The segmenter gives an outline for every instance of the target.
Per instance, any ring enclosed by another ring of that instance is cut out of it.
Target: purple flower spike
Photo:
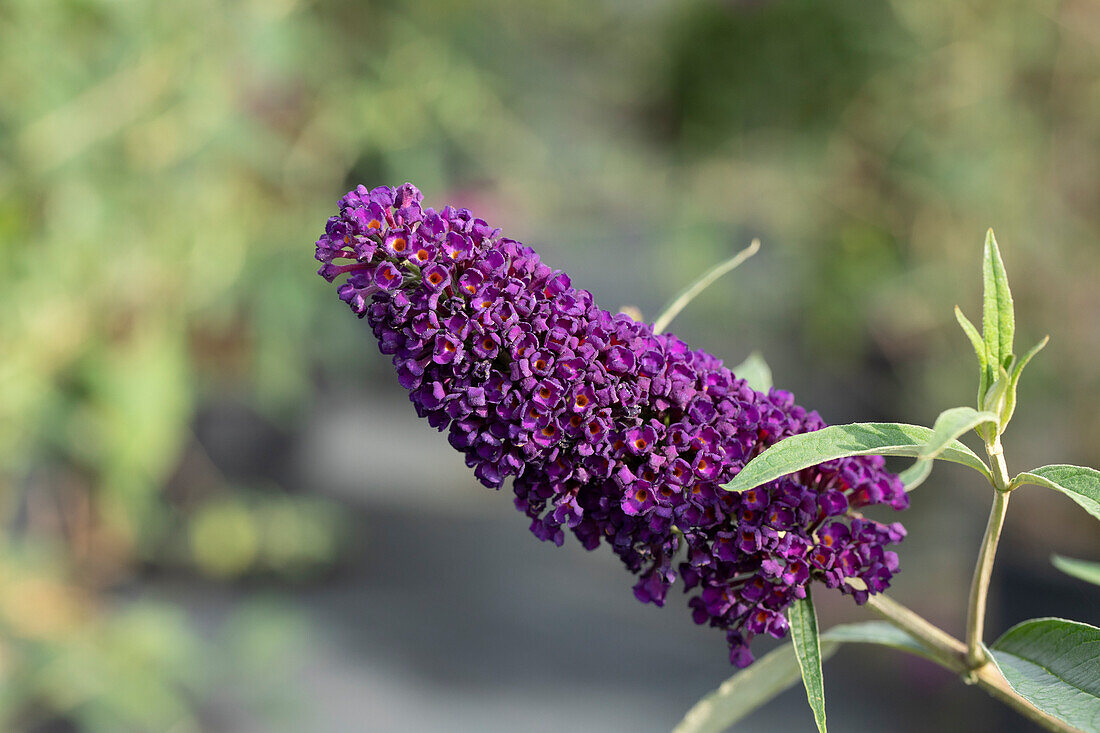
[[[826,426],[817,414],[801,408],[786,391],[756,392],[705,351],[693,351],[674,335],[653,333],[652,326],[598,308],[590,292],[574,288],[568,276],[543,264],[534,250],[506,237],[464,208],[424,209],[419,190],[409,183],[395,189],[358,187],[343,197],[315,247],[324,279],[347,278],[337,293],[361,317],[366,317],[383,353],[393,355],[399,384],[408,391],[418,413],[443,432],[485,485],[498,489],[512,476],[516,506],[529,517],[534,535],[560,545],[568,529],[590,550],[605,542],[639,578],[633,589],[638,600],[662,605],[677,576],[682,579],[695,621],[725,630],[733,665],[751,664],[750,640],[758,633],[782,638],[788,631],[784,610],[816,580],[865,602],[869,594],[885,591],[898,567],[898,556],[885,548],[904,539],[905,528],[861,518],[852,509],[879,503],[903,510],[909,500],[898,478],[885,470],[881,457],[838,459],[736,495],[721,489],[756,454],[784,438]]]

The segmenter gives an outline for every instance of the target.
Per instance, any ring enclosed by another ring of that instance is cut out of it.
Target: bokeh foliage
[[[1100,429],[1094,408],[1073,398],[1097,389],[1100,247],[1100,10],[1086,0],[933,3],[785,0],[470,2],[8,0],[0,6],[0,488],[4,521],[0,599],[5,634],[0,646],[0,726],[64,717],[89,730],[156,729],[199,724],[201,671],[180,612],[122,602],[116,593],[147,567],[202,574],[218,581],[271,572],[288,579],[314,574],[338,561],[340,528],[332,505],[295,487],[224,474],[195,435],[196,416],[232,399],[292,432],[322,377],[348,385],[380,365],[348,367],[361,353],[355,323],[333,314],[327,293],[310,274],[310,245],[339,194],[350,184],[415,181],[433,202],[456,197],[535,245],[545,242],[599,286],[629,257],[626,275],[652,287],[651,310],[698,272],[760,234],[773,253],[759,276],[702,297],[684,335],[720,352],[732,334],[731,360],[759,347],[797,383],[863,384],[861,410],[893,411],[927,420],[944,395],[963,392],[962,344],[944,306],[970,290],[975,240],[994,223],[1021,279],[1014,289],[1027,322],[1058,327],[1059,357],[1031,367],[1045,428],[1029,438],[1058,448],[1061,461],[1088,463]],[[733,304],[743,322],[736,334],[702,331]]]

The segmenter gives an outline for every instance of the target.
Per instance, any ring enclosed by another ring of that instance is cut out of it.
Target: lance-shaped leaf
[[[1055,618],[1042,618],[1025,621],[1013,627],[990,646],[991,655],[1010,686],[1019,694],[1044,712],[1084,731],[1100,731],[1100,629],[1087,624]]]
[[[983,338],[971,321],[964,315],[957,304],[954,309],[956,319],[971,343],[979,362],[980,372],[980,380],[977,400],[980,405],[990,384],[991,371],[989,367],[989,356]]]
[[[1034,356],[1045,347],[1049,340],[1049,336],[1046,336],[1019,359],[1015,359],[1010,373],[1008,385],[1005,396],[1005,402],[1000,423],[1000,428],[1002,432],[1011,419],[1016,406],[1018,385],[1023,370]]]
[[[987,391],[980,405],[983,411],[991,412],[997,415],[1004,415],[1007,402],[1007,392],[1011,377],[1004,366],[997,366],[995,380]],[[982,425],[978,426],[978,432],[987,443],[993,441],[997,434],[997,425]]]
[[[772,373],[769,366],[759,352],[753,351],[744,361],[732,369],[733,374],[740,379],[744,379],[751,388],[757,391],[766,393],[773,386]]]
[[[937,661],[935,655],[916,639],[900,629],[885,621],[872,621],[859,623],[838,625],[825,632],[821,637],[824,643],[838,642],[853,643],[869,643],[887,647],[919,656],[934,662]]]
[[[1066,574],[1092,584],[1100,585],[1100,563],[1088,561],[1052,554],[1051,561],[1054,566]]]
[[[792,645],[786,644],[775,649],[756,661],[749,667],[724,681],[719,687],[699,700],[688,712],[674,729],[673,733],[720,733],[796,683],[802,674]],[[820,649],[823,660],[832,656],[839,646],[839,642],[822,640]]]
[[[993,231],[989,228],[985,242],[983,257],[983,339],[991,359],[990,367],[1005,366],[1012,353],[1014,337],[1014,307],[1005,269]]]
[[[821,653],[817,619],[809,589],[805,598],[795,600],[787,610],[792,641],[810,707],[813,712],[816,724],[820,733],[826,733],[826,718]]]
[[[933,465],[933,459],[919,459],[907,469],[898,474],[899,479],[901,480],[907,492],[913,490],[919,486],[927,479],[931,472]]]
[[[791,436],[770,447],[746,465],[724,488],[729,491],[742,492],[786,475],[821,463],[845,457],[869,455],[917,457],[934,433],[927,427],[896,423],[856,423],[845,425],[830,426],[820,430]],[[936,458],[969,466],[990,480],[989,468],[970,449],[955,439],[948,443]]]
[[[775,649],[744,670],[727,679],[721,686],[698,701],[674,729],[674,733],[720,733],[796,683],[800,679],[801,673],[793,645],[784,645]],[[928,650],[906,633],[885,622],[873,621],[833,627],[819,637],[821,657],[822,661],[827,660],[837,649],[841,643],[869,643],[888,647],[930,658]]]
[[[1091,468],[1062,464],[1057,464],[1037,468],[1027,472],[1022,472],[1013,479],[1010,485],[1010,490],[1025,484],[1031,484],[1053,489],[1062,492],[1095,517],[1100,520],[1100,471]]]
[[[933,426],[932,435],[919,454],[919,459],[934,459],[956,439],[971,430],[983,425],[991,424],[995,426],[998,420],[998,416],[992,412],[978,411],[970,407],[956,407],[943,411],[937,418]]]
[[[759,239],[754,239],[748,247],[729,259],[711,268],[676,296],[662,311],[654,322],[653,328],[655,333],[659,334],[664,332],[671,322],[692,300],[723,275],[733,270],[758,251],[760,247]]]

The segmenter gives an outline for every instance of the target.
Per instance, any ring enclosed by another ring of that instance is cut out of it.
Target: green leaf
[[[1084,731],[1100,731],[1100,629],[1087,624],[1055,618],[1042,618],[1025,621],[1013,627],[990,646],[992,657],[1011,687],[1019,694],[1044,712]]]
[[[933,653],[916,639],[900,629],[885,621],[872,621],[859,623],[838,625],[828,630],[820,637],[823,643],[843,642],[848,643],[869,643],[888,647],[919,656],[934,662],[938,661]]]
[[[953,441],[970,430],[985,424],[997,425],[998,417],[993,412],[978,411],[970,407],[956,407],[944,411],[937,417],[932,430],[932,435],[921,451],[919,459],[934,459]]]
[[[797,471],[835,459],[852,456],[872,455],[917,457],[933,435],[933,430],[925,427],[896,423],[858,423],[845,425],[830,426],[817,431],[791,436],[770,447],[746,465],[724,488],[729,491],[744,491]],[[956,440],[949,442],[936,458],[969,466],[990,480],[989,469],[970,449]]]
[[[1000,423],[1000,428],[1002,432],[1011,419],[1016,405],[1018,384],[1023,370],[1034,356],[1045,347],[1049,340],[1049,336],[1045,336],[1040,342],[1033,347],[1020,359],[1014,360],[1005,397],[1006,401],[1004,406]]]
[[[1054,566],[1066,574],[1089,583],[1100,585],[1100,563],[1066,557],[1056,554],[1052,554],[1051,561]]]
[[[795,600],[788,609],[788,617],[793,645],[801,673],[809,704],[813,712],[816,724],[820,733],[826,733],[826,716],[823,684],[822,661],[816,614],[808,588],[806,598]]]
[[[655,333],[659,334],[664,332],[672,321],[689,303],[709,286],[723,275],[733,270],[758,251],[760,247],[759,239],[754,239],[748,247],[729,259],[713,267],[705,273],[680,293],[666,306],[655,320],[653,327]]]
[[[930,459],[919,459],[907,469],[898,474],[899,478],[902,482],[907,492],[916,488],[922,484],[930,474],[933,466],[933,461]]]
[[[1013,479],[1010,485],[1010,490],[1025,484],[1031,484],[1053,489],[1062,492],[1095,517],[1100,520],[1100,471],[1091,468],[1062,464],[1057,464],[1037,468],[1027,472],[1022,472]]]
[[[978,396],[978,403],[980,404],[990,383],[990,372],[988,364],[988,354],[981,335],[973,324],[963,313],[957,304],[954,310],[957,321],[971,342],[973,348],[978,359],[980,367],[980,380]]]
[[[1014,314],[1013,303],[1005,269],[993,231],[989,229],[986,237],[983,256],[983,278],[984,284],[983,307],[983,339],[991,359],[990,367],[1005,366],[1012,353],[1014,337]]]
[[[1007,392],[1011,377],[1003,366],[999,366],[993,383],[987,391],[981,405],[983,410],[999,415],[1004,414],[1007,401]],[[991,430],[986,430],[984,426],[977,430],[988,443],[996,436]]]
[[[753,350],[742,363],[732,369],[733,374],[737,377],[745,380],[751,388],[757,391],[766,393],[773,386],[772,375],[770,368],[760,353]]]
[[[715,690],[705,696],[694,705],[674,729],[672,733],[720,733],[796,683],[802,676],[793,646],[786,644],[775,649],[756,661],[751,666],[727,679]],[[822,660],[829,658],[839,648],[839,642],[827,641],[823,639],[820,648]]]
[[[674,729],[674,733],[720,733],[796,683],[802,675],[793,645],[784,645],[775,649],[744,670],[727,679],[722,685],[697,702]],[[929,651],[909,635],[885,622],[873,621],[862,623],[839,625],[822,634],[819,639],[822,662],[832,656],[842,643],[869,643],[881,645],[931,658]]]

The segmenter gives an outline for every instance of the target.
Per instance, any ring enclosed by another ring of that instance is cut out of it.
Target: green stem
[[[985,664],[973,670],[968,661],[967,646],[903,605],[883,595],[870,595],[866,605],[894,625],[913,637],[928,649],[934,662],[984,689],[992,696],[1047,730],[1057,733],[1079,733],[1075,728],[1043,712],[1013,690],[995,664]]]
[[[999,435],[993,439],[993,443],[987,443],[987,453],[991,460],[992,475],[994,488],[1001,492],[1008,492],[1010,480]]]
[[[940,665],[958,674],[964,674],[970,670],[965,661],[967,646],[905,606],[882,594],[870,595],[866,605],[893,625],[901,629],[920,642],[931,652]]]
[[[994,498],[975,568],[969,595],[966,634],[967,662],[973,670],[981,666],[988,660],[982,644],[988,594],[996,552],[1010,497],[1008,490],[1009,480],[999,436],[986,446],[991,460],[994,491]]]

